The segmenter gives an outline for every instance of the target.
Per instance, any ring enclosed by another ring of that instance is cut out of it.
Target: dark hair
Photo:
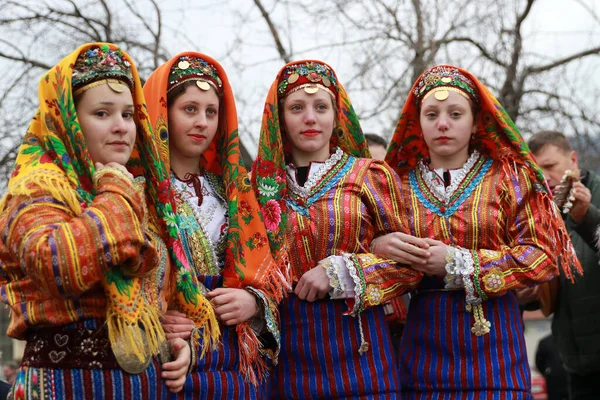
[[[566,152],[572,151],[572,147],[564,134],[560,132],[556,131],[540,131],[531,136],[528,142],[528,145],[532,153],[535,154],[539,152],[544,146],[550,144],[555,146]]]
[[[190,80],[186,81],[181,84],[177,86],[171,91],[167,93],[167,107],[170,107],[176,99],[180,96],[185,93],[187,87],[191,86],[196,85],[196,80]]]
[[[387,148],[388,144],[386,140],[377,134],[371,133],[365,133],[364,136],[367,142],[368,147],[369,146],[374,145],[379,145],[385,147],[383,148]]]

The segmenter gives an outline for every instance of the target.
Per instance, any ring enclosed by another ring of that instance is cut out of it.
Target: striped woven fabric
[[[530,200],[534,187],[527,174],[483,157],[469,172],[444,207],[435,204],[428,189],[424,172],[416,169],[401,178],[401,217],[409,222],[411,235],[438,239],[449,245],[461,247],[469,251],[474,261],[473,283],[478,296],[482,299],[483,315],[491,324],[489,333],[479,336],[472,333],[474,315],[466,310],[465,290],[443,291],[444,281],[432,278],[423,279],[417,293],[412,299],[401,344],[399,369],[403,396],[413,399],[437,398],[468,399],[530,399],[530,372],[526,354],[521,316],[513,290],[544,282],[556,274],[557,270],[551,235],[546,235],[538,222],[546,216],[543,206]]]
[[[351,274],[356,273],[355,297],[347,300],[326,300],[310,303],[292,295],[280,306],[282,346],[278,365],[273,374],[270,397],[274,399],[320,398],[325,399],[398,398],[397,372],[394,363],[390,335],[381,304],[389,299],[413,287],[419,282],[421,275],[410,268],[400,268],[390,260],[382,259],[370,253],[368,248],[375,235],[403,229],[398,216],[399,191],[393,184],[397,176],[383,163],[344,154],[335,162],[327,161],[330,168],[304,195],[292,192],[287,200],[289,251],[294,282],[328,256],[343,254]],[[364,341],[369,343],[369,350],[360,356],[362,325]]]
[[[298,299],[295,295],[291,295],[281,306],[281,333],[283,338],[279,364],[272,374],[270,395],[270,399],[400,399],[398,377],[392,344],[382,307],[376,307],[365,310],[356,318],[344,314],[346,306],[342,300],[325,300],[312,303]],[[361,342],[359,319],[362,324],[365,339],[369,344],[369,350],[361,357],[358,352]]]
[[[257,386],[253,385],[240,370],[240,363],[238,343],[238,336],[234,328],[221,325],[221,344],[216,351],[209,352],[202,358],[199,351],[195,351],[198,358],[194,369],[187,378],[183,390],[179,393],[170,395],[169,399],[210,400],[265,399],[265,382],[271,377],[267,377]],[[210,290],[223,286],[223,279],[222,275],[209,276],[201,275],[198,280]]]
[[[45,369],[29,367],[23,367],[18,374],[16,384],[22,383],[23,385],[14,387],[13,397],[8,399],[37,399],[41,400],[78,399],[107,399],[122,400],[145,399],[161,399],[164,384],[161,388],[160,368],[156,359],[143,373],[134,375],[128,374],[119,369]]]

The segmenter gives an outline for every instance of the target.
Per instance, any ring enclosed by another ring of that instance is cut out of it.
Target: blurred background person
[[[600,282],[599,249],[595,239],[595,232],[600,222],[600,177],[591,171],[581,170],[579,181],[574,183],[571,193],[574,199],[572,208],[568,214],[563,214],[568,231],[583,269],[583,275],[572,285],[561,273],[556,307],[552,324],[552,332],[560,358],[567,373],[570,400],[598,399],[600,391],[600,307]],[[543,131],[535,134],[530,138],[528,144],[546,178],[551,190],[555,193],[559,183],[567,170],[578,169],[578,156],[563,133],[554,131]]]

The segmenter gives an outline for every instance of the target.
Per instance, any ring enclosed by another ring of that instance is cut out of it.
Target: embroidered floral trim
[[[384,297],[384,292],[381,288],[380,285],[371,284],[367,286],[366,293],[366,303],[369,305],[375,306],[381,304],[382,301]]]
[[[314,174],[312,174],[305,184],[301,186],[288,174],[287,180],[289,189],[295,194],[304,198],[308,197],[311,191],[322,179],[342,158],[344,154],[341,148],[337,147],[335,152],[324,162]]]
[[[465,178],[479,160],[482,155],[475,149],[467,161],[452,180],[451,185],[445,188],[439,186],[434,183],[438,175],[427,166],[423,160],[419,161],[418,166],[419,171],[421,174],[425,183],[431,192],[437,199],[446,204],[448,204],[452,196],[463,182]]]
[[[491,292],[497,292],[504,287],[505,283],[504,276],[503,272],[499,268],[495,267],[489,270],[482,278],[483,283],[486,291]]]
[[[410,171],[409,176],[409,183],[421,203],[429,210],[442,217],[450,217],[471,194],[479,184],[493,164],[493,160],[481,157],[472,171],[468,172],[467,176],[457,189],[455,193],[450,196],[449,203],[445,203],[439,200],[436,196],[429,188],[431,185],[435,187],[435,182],[438,178],[430,175],[424,174],[419,169]],[[428,184],[426,181],[428,177],[432,179]],[[455,182],[461,182],[457,176]],[[438,189],[438,195],[440,195],[440,189]]]
[[[199,207],[197,203],[195,192],[186,183],[179,181],[173,174],[171,178],[172,186],[181,203],[178,208],[177,217],[185,237],[184,246],[188,258],[192,260],[197,273],[209,275],[218,275],[222,269],[224,264],[225,249],[227,245],[228,219],[224,198],[223,187],[219,185],[217,177],[207,173],[201,177],[203,189],[207,191],[205,199]],[[218,233],[218,240],[214,242],[207,228],[219,211],[224,213],[224,222]],[[212,202],[207,201],[208,195],[216,200]]]
[[[277,305],[267,298],[262,291],[249,286],[244,288],[246,290],[255,295],[257,299],[259,299],[262,304],[261,310],[265,313],[259,316],[264,319],[266,324],[266,328],[276,341],[276,348],[272,350],[265,348],[262,345],[260,350],[261,354],[272,360],[275,365],[277,365],[277,360],[280,349],[280,332],[278,328],[276,314]],[[258,334],[262,333],[254,331]]]

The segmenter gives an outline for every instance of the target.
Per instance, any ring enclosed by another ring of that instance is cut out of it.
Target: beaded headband
[[[73,67],[72,80],[73,93],[75,96],[82,93],[87,90],[105,83],[115,92],[121,93],[127,89],[133,90],[134,84],[130,63],[123,57],[123,53],[119,49],[113,50],[107,44],[99,47],[93,47],[80,53]]]
[[[189,80],[194,80],[199,88],[204,91],[210,90],[211,85],[220,94],[222,86],[222,81],[218,75],[216,68],[201,58],[186,55],[179,58],[179,60],[172,65],[168,81],[167,93]]]
[[[287,66],[283,72],[278,87],[278,94],[280,99],[284,98],[296,91],[302,89],[307,93],[312,94],[316,93],[320,89],[326,91],[335,99],[338,93],[337,84],[337,80],[332,70],[326,65],[315,62],[304,62],[306,63],[295,64]]]
[[[449,66],[436,66],[426,71],[421,77],[414,89],[414,93],[416,97],[417,106],[420,106],[426,98],[433,94],[437,100],[442,101],[447,99],[450,92],[458,93],[475,104],[479,104],[480,100],[474,83],[457,69]]]

